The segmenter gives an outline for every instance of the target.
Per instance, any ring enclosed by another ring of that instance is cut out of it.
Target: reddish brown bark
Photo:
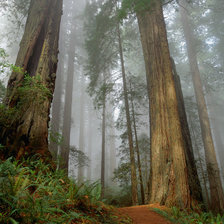
[[[182,130],[183,128],[178,103],[178,98],[173,75],[172,66],[168,44],[165,24],[163,14],[161,1],[152,1],[150,10],[138,12],[137,14],[143,50],[145,60],[150,104],[150,133],[151,141],[150,145],[151,149],[150,201],[152,203],[158,203],[170,206],[177,206],[181,208],[187,208],[194,204],[194,201],[201,200],[200,187],[198,185],[199,195],[194,192],[195,187],[191,185],[192,174],[191,169],[187,156],[191,152],[185,147],[189,144]]]
[[[30,4],[29,14],[27,20],[23,37],[21,42],[19,51],[16,62],[16,66],[22,67],[30,76],[40,76],[42,84],[47,87],[52,94],[54,90],[57,65],[58,45],[60,22],[62,10],[62,0],[32,0]],[[7,149],[4,153],[3,157],[14,156],[18,159],[26,154],[29,156],[39,153],[43,157],[51,156],[48,150],[48,133],[49,111],[52,99],[51,95],[49,97],[44,98],[43,102],[36,99],[23,105],[18,117],[17,117],[11,121],[11,125],[6,127],[0,127],[1,133],[0,139],[2,144],[5,145]],[[18,106],[21,101],[17,93],[18,87],[23,85],[24,74],[13,72],[9,80],[7,90],[7,97],[4,103],[10,108]]]

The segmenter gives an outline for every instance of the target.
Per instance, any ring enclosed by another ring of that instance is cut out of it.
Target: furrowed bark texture
[[[205,156],[207,168],[209,184],[210,186],[210,207],[213,211],[220,212],[224,212],[224,196],[217,159],[211,131],[211,128],[208,114],[207,107],[203,91],[203,87],[200,75],[200,72],[198,67],[197,56],[194,46],[194,40],[192,30],[191,30],[188,17],[186,13],[186,5],[184,1],[181,1],[181,5],[180,9],[181,15],[181,20],[187,45],[187,50],[192,77],[198,109],[200,123],[202,135],[203,142],[205,151]]]
[[[187,167],[189,175],[188,177],[189,181],[189,185],[191,186],[191,194],[192,194],[194,198],[199,198],[202,202],[202,191],[199,180],[197,170],[194,156],[192,143],[191,139],[190,130],[188,125],[187,116],[185,109],[183,93],[182,91],[180,78],[176,70],[176,66],[173,59],[171,57],[172,64],[175,87],[177,95],[178,107],[180,118],[182,130],[182,134],[184,138],[185,148],[185,152],[187,163]]]
[[[50,91],[53,95],[54,90],[57,66],[58,44],[60,23],[62,11],[62,0],[32,0],[31,3],[23,37],[21,42],[19,51],[16,62],[16,66],[22,67],[30,76],[34,76],[38,75],[42,78],[43,83]],[[28,105],[19,118],[12,121],[11,125],[7,127],[0,127],[1,131],[1,143],[6,146],[7,151],[3,157],[14,156],[18,159],[26,153],[30,156],[31,155],[38,153],[44,157],[50,156],[48,149],[48,133],[49,111],[52,97],[50,96],[40,103],[35,101],[35,100]],[[19,104],[20,100],[16,94],[18,86],[22,86],[24,74],[21,74],[13,72],[9,80],[7,90],[7,97],[5,100],[6,105],[11,108]]]
[[[188,144],[183,132],[180,113],[178,105],[178,98],[173,75],[172,66],[169,50],[166,31],[161,2],[155,0],[151,5],[151,9],[147,11],[137,13],[146,68],[150,105],[150,133],[151,141],[150,145],[151,149],[151,164],[150,203],[158,203],[170,206],[177,206],[181,208],[187,208],[191,206],[195,200],[201,200],[199,192],[199,196],[193,192],[194,188],[191,184],[191,178],[192,172],[189,171],[193,169],[187,168],[192,164],[188,164],[187,154],[191,153],[187,147]]]

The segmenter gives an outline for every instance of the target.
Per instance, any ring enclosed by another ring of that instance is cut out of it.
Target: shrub
[[[190,224],[188,223],[197,224],[223,224],[224,222],[224,214],[221,216],[220,214],[216,215],[215,215],[211,212],[203,212],[197,211],[197,212],[193,210],[188,211],[186,210],[182,210],[176,207],[172,207],[169,211],[170,212],[159,210],[161,209],[156,208],[152,209],[156,212],[162,215],[174,223],[181,224]]]
[[[26,224],[31,223],[78,223],[114,223],[123,223],[116,220],[116,216],[114,216],[112,208],[99,201],[101,191],[101,187],[99,183],[85,183],[78,185],[72,180],[66,177],[63,171],[58,170],[56,171],[49,165],[44,164],[41,160],[37,160],[35,157],[33,158],[19,163],[11,158],[5,161],[0,161],[0,223],[22,223]]]

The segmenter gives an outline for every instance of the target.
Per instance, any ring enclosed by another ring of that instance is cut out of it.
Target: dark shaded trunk
[[[199,169],[201,172],[203,186],[202,189],[204,189],[205,199],[206,206],[208,209],[210,202],[209,195],[207,186],[207,182],[205,172],[203,167],[202,160],[200,153],[199,148],[197,144],[197,140],[196,142],[197,137],[194,130],[193,126],[193,122],[190,117],[189,119],[189,123],[191,128],[190,128],[192,135],[192,139],[194,139],[195,145],[196,151],[195,149],[195,154],[199,161]]]
[[[220,173],[216,157],[216,154],[213,141],[212,136],[209,118],[207,108],[206,102],[204,97],[202,81],[201,81],[199,68],[198,67],[198,63],[197,56],[194,45],[193,31],[191,30],[186,10],[187,6],[185,2],[181,0],[180,14],[181,12],[181,20],[187,45],[187,50],[190,67],[197,104],[202,135],[203,142],[205,151],[205,156],[210,187],[211,201],[210,207],[213,211],[220,212],[224,212],[224,196],[220,177]]]
[[[119,51],[121,64],[122,74],[123,86],[123,90],[125,105],[126,118],[127,128],[128,138],[130,154],[131,175],[131,182],[132,200],[132,204],[134,205],[138,204],[137,187],[136,167],[135,162],[135,157],[134,152],[133,141],[131,125],[130,111],[129,109],[128,96],[126,80],[125,68],[124,66],[123,51],[121,39],[120,30],[119,24],[117,30],[119,45]]]
[[[188,137],[184,136],[183,125],[181,121],[178,98],[173,75],[172,66],[168,44],[165,24],[163,14],[161,1],[152,1],[150,10],[138,12],[137,15],[139,26],[146,68],[147,80],[150,104],[150,136],[151,140],[150,145],[151,151],[150,190],[150,203],[158,203],[169,206],[177,206],[181,208],[188,208],[193,205],[195,201],[202,201],[201,195],[200,186],[192,185],[193,168],[189,162],[193,155],[187,158],[192,152],[186,147],[191,143],[187,142]],[[193,177],[197,179],[198,176]]]
[[[188,124],[186,112],[184,102],[183,92],[182,91],[180,78],[178,74],[177,75],[176,66],[174,61],[171,57],[172,64],[173,74],[176,92],[177,95],[178,107],[180,118],[182,129],[181,129],[183,137],[184,137],[185,149],[188,149],[186,150],[185,150],[187,162],[188,173],[190,174],[188,180],[189,180],[189,184],[191,187],[192,194],[197,194],[193,197],[197,198],[201,198],[202,197],[201,192],[200,182],[198,176],[195,160],[193,150],[190,132]]]
[[[42,85],[46,86],[49,91],[53,94],[55,85],[55,81],[57,66],[58,45],[60,22],[62,11],[62,0],[40,0],[38,1],[32,0],[30,4],[29,12],[24,32],[16,62],[16,66],[22,67],[30,76],[34,76],[38,75],[40,77]],[[34,98],[31,102],[26,102],[26,95],[24,98],[18,97],[18,87],[23,86],[24,74],[22,73],[13,72],[9,80],[7,90],[7,97],[4,101],[8,108],[18,107],[16,109],[20,112],[15,119],[15,116],[8,127],[0,126],[1,135],[0,142],[8,148],[1,157],[6,157],[13,156],[18,159],[23,156],[30,156],[38,153],[42,158],[50,157],[50,153],[48,150],[48,132],[49,112],[52,99],[52,96],[42,98],[41,93]]]
[[[49,149],[52,155],[54,161],[56,161],[58,156],[58,149],[59,145],[58,144],[60,129],[60,122],[61,112],[61,108],[62,86],[62,73],[64,65],[63,62],[62,57],[59,61],[59,64],[57,74],[55,89],[55,91],[52,104],[52,110],[51,129],[51,133],[52,137],[50,138]]]

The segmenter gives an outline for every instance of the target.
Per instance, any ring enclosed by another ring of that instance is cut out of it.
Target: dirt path
[[[170,224],[172,223],[166,220],[166,219],[162,217],[158,214],[152,211],[150,211],[150,208],[157,207],[158,209],[158,206],[150,205],[144,205],[142,206],[137,206],[120,208],[118,209],[121,214],[126,214],[132,219],[134,224]]]

